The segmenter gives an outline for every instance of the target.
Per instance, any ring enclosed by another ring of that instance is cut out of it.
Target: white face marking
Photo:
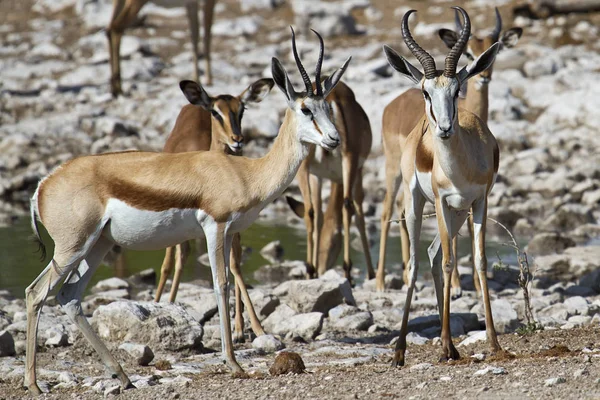
[[[190,239],[204,237],[204,232],[199,222],[205,218],[206,214],[202,210],[192,209],[171,209],[159,212],[137,209],[118,199],[109,199],[107,204],[104,218],[109,221],[104,231],[104,235],[116,244],[129,249],[138,250],[157,250],[178,244]]]
[[[443,139],[451,137],[454,133],[454,123],[457,119],[458,113],[457,103],[460,86],[459,81],[455,78],[446,78],[442,76],[434,79],[426,79],[423,86],[425,94],[426,112],[431,126],[435,127],[435,135]]]
[[[308,97],[294,102],[294,110],[297,115],[297,133],[300,141],[318,145],[328,150],[332,150],[339,145],[340,136],[331,119],[329,104],[323,99],[312,98]],[[303,111],[302,103],[306,109],[308,115]]]

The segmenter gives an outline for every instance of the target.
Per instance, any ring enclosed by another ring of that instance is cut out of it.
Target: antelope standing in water
[[[329,107],[325,99],[341,78],[351,59],[321,84],[320,73],[323,57],[322,45],[316,71],[317,92],[296,92],[279,60],[272,58],[272,72],[274,81],[286,97],[288,107],[277,138],[269,152],[263,158],[253,159],[212,151],[177,153],[126,152],[80,157],[65,163],[41,181],[31,200],[32,227],[41,244],[37,227],[38,220],[43,223],[55,244],[55,251],[50,263],[26,290],[27,330],[25,385],[34,393],[41,393],[36,381],[36,346],[39,315],[49,292],[64,280],[57,294],[58,302],[97,352],[110,373],[119,378],[124,388],[134,387],[122,368],[93,330],[82,311],[81,297],[91,277],[106,253],[116,244],[126,248],[141,250],[162,249],[195,238],[206,237],[221,327],[222,356],[233,373],[244,373],[234,356],[229,317],[229,257],[234,234],[243,231],[255,221],[262,209],[280,195],[290,184],[313,143],[331,151],[340,144],[339,134],[331,120]],[[302,75],[308,76],[299,59],[297,65]]]
[[[258,103],[268,94],[275,83],[269,78],[256,81],[237,96],[227,95],[209,96],[202,86],[192,81],[181,81],[180,86],[185,96],[191,104],[184,106],[177,118],[175,125],[166,142],[163,151],[169,153],[196,151],[219,151],[232,155],[241,155],[244,142],[241,126],[242,118],[247,104]],[[253,331],[258,336],[265,334],[253,307],[240,270],[241,254],[240,234],[233,234],[230,268],[235,279],[236,303],[236,312],[234,340],[243,341],[243,314],[242,297],[247,307]],[[161,274],[154,301],[160,301],[167,279],[175,266],[175,271],[172,283],[169,301],[175,302],[183,268],[190,252],[189,242],[185,242],[173,247],[167,248],[161,269]]]
[[[382,122],[382,132],[383,146],[386,162],[385,166],[386,180],[386,192],[381,219],[380,249],[377,272],[376,285],[378,291],[384,291],[385,266],[387,242],[394,202],[397,196],[401,180],[400,166],[397,161],[401,156],[406,139],[419,120],[423,117],[425,104],[421,90],[413,88],[404,92],[389,103],[384,110]],[[500,42],[500,49],[515,47],[522,33],[522,28],[510,28],[502,33],[502,20],[497,7],[495,11],[495,28],[489,35],[481,37],[476,35],[470,35],[464,54],[471,62],[496,42]],[[492,76],[493,65],[475,77],[467,82],[467,97],[459,99],[459,106],[477,115],[486,125],[488,120],[489,86]],[[409,247],[405,221],[401,217],[400,226],[403,264],[404,264],[404,282],[408,285],[408,271]],[[439,36],[450,49],[454,46],[458,39],[457,33],[447,29],[439,29]],[[461,287],[456,267],[452,277],[452,287],[454,296],[461,296]],[[460,20],[458,11],[455,11],[455,21],[457,32],[462,31],[462,24]],[[399,214],[402,215],[403,209],[402,202],[403,194],[401,191],[398,203]],[[479,281],[473,273],[475,289],[480,293]],[[456,255],[456,239],[453,244]]]
[[[149,2],[165,7],[185,7],[189,25],[192,48],[194,71],[194,79],[199,82],[198,53],[199,26],[198,13],[198,5],[201,0],[113,0],[113,12],[106,32],[109,46],[109,60],[111,68],[111,92],[114,98],[122,93],[120,67],[120,52],[121,40],[125,30],[133,25],[137,20],[137,16],[142,7]],[[211,30],[216,0],[204,0],[203,15],[203,47],[206,66],[205,73],[205,84],[212,85],[211,53]]]
[[[452,241],[465,221],[470,210],[473,212],[475,263],[481,281],[484,303],[488,344],[493,352],[501,350],[493,324],[486,273],[485,232],[487,213],[487,198],[496,178],[499,162],[499,150],[496,140],[484,122],[471,112],[458,108],[458,96],[461,86],[469,79],[482,72],[492,64],[499,49],[499,44],[495,43],[468,66],[457,72],[457,64],[470,36],[470,20],[466,12],[460,7],[453,7],[463,15],[464,25],[456,42],[448,54],[443,72],[437,70],[432,56],[419,46],[413,38],[408,27],[408,18],[415,10],[407,11],[402,20],[402,31],[404,42],[424,68],[423,73],[389,47],[384,46],[385,54],[391,66],[420,87],[425,101],[425,114],[407,137],[400,161],[403,181],[405,216],[410,248],[409,269],[409,281],[400,334],[393,362],[395,366],[404,366],[409,312],[418,270],[418,252],[423,208],[426,200],[435,205],[439,233],[428,248],[442,328],[442,360],[455,359],[460,357],[452,342],[450,328],[450,279],[453,269]]]

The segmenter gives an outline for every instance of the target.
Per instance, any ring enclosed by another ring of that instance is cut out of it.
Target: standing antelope
[[[458,94],[461,87],[467,80],[480,73],[492,64],[499,49],[499,44],[495,43],[468,66],[457,72],[457,62],[469,39],[471,25],[467,14],[461,7],[453,7],[463,15],[464,25],[456,42],[446,58],[444,71],[437,71],[433,57],[419,46],[411,35],[408,25],[408,18],[415,10],[408,11],[402,19],[402,31],[404,42],[424,68],[424,74],[388,46],[383,47],[390,66],[421,87],[425,103],[425,114],[407,137],[400,161],[403,179],[405,218],[408,231],[410,249],[409,268],[410,279],[405,303],[401,330],[393,362],[394,367],[404,365],[409,312],[418,270],[418,252],[423,208],[426,200],[435,204],[439,232],[428,250],[442,327],[442,360],[459,359],[459,354],[452,342],[450,330],[450,279],[453,268],[452,240],[466,219],[470,209],[473,214],[475,249],[475,261],[483,293],[488,344],[493,352],[501,350],[494,328],[486,276],[487,262],[485,251],[485,231],[487,215],[487,198],[496,178],[499,162],[499,150],[496,140],[484,122],[469,111],[458,109]],[[441,274],[443,268],[444,281]]]
[[[316,70],[317,94],[307,84],[307,92],[296,92],[279,60],[272,58],[272,78],[286,97],[288,108],[277,138],[271,149],[264,157],[257,159],[229,155],[216,151],[173,153],[123,152],[77,158],[65,163],[41,181],[31,201],[32,226],[39,241],[38,219],[43,223],[55,244],[54,258],[26,290],[27,330],[25,384],[33,393],[41,393],[36,381],[36,341],[39,315],[49,292],[65,278],[56,299],[97,352],[105,365],[114,376],[118,377],[125,388],[134,387],[120,365],[93,330],[82,311],[80,299],[92,275],[106,253],[114,244],[137,250],[161,249],[195,238],[206,237],[221,327],[222,355],[233,372],[244,373],[234,356],[229,317],[229,256],[234,234],[242,231],[254,222],[262,209],[280,195],[290,184],[308,153],[310,144],[317,144],[331,151],[340,144],[339,135],[331,120],[329,106],[324,99],[339,81],[348,66],[350,59],[321,85],[320,74],[323,57],[322,44]],[[305,81],[311,83],[299,59],[296,64]],[[292,45],[296,46],[292,29]]]
[[[372,279],[375,275],[371,259],[362,204],[364,197],[362,182],[362,167],[371,150],[372,137],[369,119],[364,110],[356,100],[354,93],[343,81],[326,98],[331,107],[334,123],[341,137],[341,147],[332,152],[317,148],[312,150],[301,166],[298,175],[299,185],[304,202],[303,213],[307,229],[307,261],[309,272],[317,272],[320,277],[334,262],[340,248],[333,241],[339,226],[334,220],[338,221],[336,209],[342,213],[344,254],[343,266],[347,279],[352,282],[351,273],[352,263],[350,259],[350,225],[352,214],[356,212],[356,220],[367,264],[368,278]],[[332,187],[332,196],[330,200],[326,217],[333,220],[323,221],[321,197],[322,179],[331,179]],[[289,197],[288,202],[293,209],[297,209],[298,203]],[[322,233],[326,236],[322,244],[320,239]],[[341,191],[341,196],[337,196],[337,191]],[[322,251],[320,246],[326,246]],[[300,214],[298,209],[295,213]]]
[[[133,25],[137,20],[137,16],[142,7],[149,2],[165,7],[185,7],[189,25],[194,67],[194,79],[199,82],[198,55],[199,23],[198,18],[198,4],[200,0],[113,0],[113,12],[106,33],[109,46],[109,58],[111,69],[111,92],[114,98],[122,93],[120,67],[120,51],[121,39],[125,30]],[[210,50],[211,52],[211,30],[216,0],[204,0],[203,17],[204,21],[203,43],[206,66],[206,84],[212,84],[212,76]]]
[[[234,155],[241,155],[244,142],[241,127],[241,123],[246,104],[259,103],[272,89],[274,82],[271,78],[257,80],[237,96],[221,95],[214,97],[209,96],[202,86],[192,81],[181,81],[180,86],[190,104],[183,107],[162,151],[169,153],[212,150]],[[243,342],[243,321],[241,295],[248,310],[253,331],[258,336],[265,334],[250,300],[240,269],[241,246],[239,233],[235,233],[233,239],[230,260],[231,271],[235,279],[236,301],[236,318],[234,340]],[[161,274],[154,301],[160,301],[166,281],[174,266],[175,270],[169,301],[175,302],[183,268],[190,251],[189,241],[167,249],[161,269]]]
[[[380,291],[384,290],[385,265],[387,241],[394,202],[397,196],[401,180],[400,166],[397,161],[401,156],[407,137],[424,114],[425,103],[420,89],[413,88],[406,91],[397,97],[385,108],[382,121],[382,132],[383,146],[386,162],[385,166],[386,176],[386,192],[381,219],[381,226],[380,249],[377,273],[376,288]],[[475,35],[470,35],[464,54],[472,61],[481,54],[495,42],[500,42],[499,51],[505,48],[510,48],[516,45],[522,33],[522,28],[512,28],[507,30],[502,34],[502,20],[497,7],[495,11],[496,22],[494,30],[488,35],[481,38]],[[488,114],[489,94],[488,90],[492,75],[493,65],[467,82],[467,97],[459,99],[459,106],[475,114],[487,124]],[[409,255],[408,236],[405,222],[401,217],[400,225],[402,252],[404,268],[404,282],[408,285],[408,278],[407,267]],[[450,49],[454,46],[458,39],[457,33],[447,29],[439,29],[439,36]],[[454,296],[460,296],[461,292],[460,282],[456,268],[452,276],[452,285]],[[455,22],[458,33],[462,29],[458,11],[455,11]],[[403,195],[401,191],[398,203],[399,214],[402,214],[402,201]],[[473,273],[475,288],[480,293],[479,281]],[[456,241],[453,242],[454,250],[456,255]]]

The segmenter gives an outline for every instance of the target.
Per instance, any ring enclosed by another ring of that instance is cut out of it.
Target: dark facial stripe
[[[312,121],[315,128],[319,133],[322,137],[323,135],[323,134],[319,127],[314,119]]]
[[[241,116],[239,120],[238,121],[238,117],[230,110],[229,115],[230,123],[233,135],[242,136],[241,127]]]
[[[222,116],[215,110],[211,110],[211,113],[214,118],[217,119],[217,120],[224,129],[224,122]]]

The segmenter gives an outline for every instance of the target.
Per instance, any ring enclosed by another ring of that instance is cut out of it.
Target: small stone
[[[583,376],[585,375],[589,375],[587,368],[583,368],[575,371],[573,375],[575,379]]]
[[[106,397],[112,395],[116,395],[120,394],[121,390],[120,386],[119,385],[115,385],[110,387],[109,387],[104,390],[104,396]]]
[[[47,331],[47,333],[52,330],[53,331],[52,335],[47,335],[49,336],[45,343],[45,346],[50,347],[60,347],[67,346],[68,344],[68,335],[65,333],[52,328]]]
[[[273,364],[269,370],[270,374],[274,376],[287,374],[289,373],[300,374],[305,371],[305,366],[303,361],[299,354],[294,352],[282,352],[277,355]]]
[[[485,354],[481,353],[476,353],[478,354],[474,354],[470,357],[476,361],[480,362],[485,360],[486,357]]]
[[[483,331],[478,331],[475,333],[469,335],[468,337],[458,344],[459,347],[466,346],[477,343],[477,342],[484,341],[487,339],[487,335],[485,330],[481,330]]]
[[[263,352],[268,353],[273,353],[277,351],[282,350],[285,346],[281,341],[274,336],[266,334],[268,335],[263,335],[256,337],[252,343],[252,347]]]
[[[556,385],[561,384],[566,382],[566,379],[562,377],[557,377],[553,378],[550,378],[545,380],[544,382],[544,386],[549,387],[555,386]]]
[[[494,367],[496,368],[492,368],[491,372],[495,375],[502,375],[507,374],[507,372],[505,368],[501,367]]]
[[[276,240],[269,243],[260,250],[260,255],[264,258],[269,262],[273,264],[281,262],[284,254],[284,250],[279,240]]]
[[[441,376],[439,379],[440,381],[447,382],[452,380],[453,379],[449,376]]]
[[[157,360],[154,365],[157,370],[164,371],[172,369],[172,367],[171,363],[167,360],[161,359],[162,360]]]
[[[16,354],[15,347],[15,343],[13,338],[10,332],[6,331],[0,331],[0,357],[12,356]]]
[[[418,345],[422,345],[427,344],[428,340],[427,338],[422,336],[415,332],[409,332],[406,337],[406,339],[407,343],[412,344]]]
[[[119,349],[125,351],[138,365],[143,366],[147,366],[154,358],[154,354],[152,350],[146,345],[139,344],[133,343],[124,343],[119,346]]]
[[[433,364],[429,363],[420,363],[410,367],[409,371],[424,371],[429,369],[433,367]]]

